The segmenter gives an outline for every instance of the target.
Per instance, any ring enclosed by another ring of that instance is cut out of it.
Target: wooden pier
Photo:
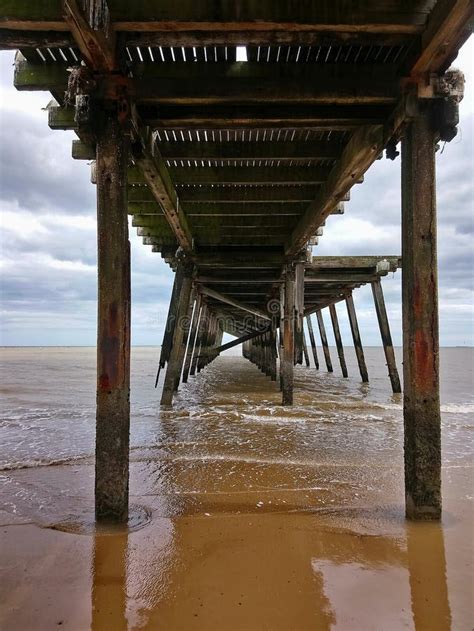
[[[438,141],[450,141],[456,134],[458,103],[463,93],[463,75],[448,69],[469,32],[473,4],[468,0],[433,0],[354,3],[314,2],[171,2],[167,0],[134,4],[120,0],[0,0],[0,49],[16,49],[15,84],[19,90],[47,90],[54,96],[48,111],[50,128],[76,131],[72,157],[93,161],[92,180],[97,184],[99,301],[98,326],[96,519],[126,521],[128,507],[130,332],[130,259],[127,213],[141,238],[176,271],[157,375],[163,382],[161,405],[171,406],[175,391],[230,346],[242,344],[243,354],[281,388],[283,405],[294,403],[294,364],[312,364],[305,341],[309,338],[314,368],[318,369],[323,355],[327,371],[334,371],[326,336],[324,310],[329,309],[342,376],[348,376],[336,308],[338,301],[346,304],[362,382],[369,381],[352,293],[363,284],[371,284],[393,392],[401,391],[380,278],[402,267],[406,511],[410,518],[439,519],[441,512],[435,172],[433,159]],[[329,216],[342,214],[352,187],[360,184],[371,165],[384,155],[393,160],[402,139],[402,256],[334,257],[311,256]],[[312,315],[317,319],[323,349],[319,356]],[[238,339],[222,345],[224,332]]]

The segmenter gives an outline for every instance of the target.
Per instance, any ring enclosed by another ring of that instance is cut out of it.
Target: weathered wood
[[[345,298],[350,325],[355,350],[362,382],[369,382],[368,374],[358,325],[356,312],[352,294],[350,294]]]
[[[308,367],[310,366],[310,362],[309,357],[307,346],[305,333],[303,328],[303,333],[302,337],[303,341],[303,347],[302,345],[306,367]]]
[[[115,34],[112,27],[110,14],[107,0],[62,0],[64,18],[86,63],[93,69],[99,71],[114,71],[117,67],[115,51]]]
[[[402,278],[404,399],[406,512],[408,517],[415,519],[439,519],[441,514],[441,426],[439,388],[439,353],[437,255],[435,170],[435,151],[437,136],[430,124],[430,107],[420,105],[420,112],[406,130],[402,143],[402,241],[403,271]]]
[[[178,390],[179,385],[184,367],[187,350],[188,342],[190,334],[191,324],[193,313],[193,307],[195,299],[195,295],[196,291],[193,285],[190,295],[188,309],[187,313],[184,318],[182,324],[183,331],[179,360],[180,369],[176,374],[174,390]]]
[[[188,346],[183,369],[182,379],[183,383],[187,383],[192,361],[193,355],[195,348],[201,311],[201,305],[202,297],[200,293],[197,293],[196,299],[194,305],[194,310],[193,314]]]
[[[269,326],[267,326],[250,332],[232,341],[213,349],[213,352],[221,354],[220,353],[224,351],[244,343],[245,342],[260,336],[265,333],[269,330]]]
[[[387,261],[389,265],[389,271],[395,271],[402,266],[402,260],[400,256],[386,255],[378,256],[334,256],[324,257],[318,256],[312,258],[312,262],[306,264],[306,271],[313,269],[317,271],[335,269],[341,270],[349,268],[353,271],[354,269],[371,268],[371,270],[376,270],[378,264],[382,261]]]
[[[398,81],[393,73],[393,67],[380,64],[361,65],[341,64],[262,63],[249,61],[221,62],[210,63],[197,61],[192,63],[178,61],[170,64],[138,63],[133,66],[133,90],[137,104],[183,105],[207,105],[236,103],[241,104],[258,103],[313,104],[380,104],[393,103],[399,93]]]
[[[161,405],[171,405],[177,381],[181,373],[182,365],[184,357],[184,349],[183,340],[186,330],[185,322],[189,307],[190,298],[192,287],[192,267],[189,263],[179,262],[178,267],[183,266],[183,278],[176,316],[176,323],[174,329],[172,341],[172,345],[163,387],[161,401]]]
[[[159,364],[155,381],[155,388],[157,387],[161,370],[163,369],[168,361],[170,356],[174,331],[175,326],[178,303],[184,277],[184,271],[183,266],[179,266],[174,277],[172,292],[170,300],[167,318],[165,326],[161,348]]]
[[[179,187],[179,197],[181,202],[203,202],[225,204],[231,205],[252,202],[264,204],[271,202],[309,202],[313,200],[319,188],[319,185],[303,186],[297,184],[286,186],[250,186],[246,187],[222,186],[217,187],[215,186],[205,185],[197,187]],[[58,120],[58,125],[65,123]]]
[[[291,264],[287,264],[285,270],[284,281],[284,310],[283,333],[283,355],[280,363],[280,367],[282,378],[282,405],[293,405],[294,369],[294,341],[295,319],[295,269]]]
[[[130,250],[126,210],[127,200],[127,168],[129,156],[128,138],[121,126],[114,111],[104,115],[104,122],[98,131],[97,152],[97,215],[98,237],[98,325],[97,348],[97,406],[96,429],[95,502],[95,514],[98,521],[126,522],[128,517],[130,393]]]
[[[0,50],[9,50],[47,48],[53,49],[58,48],[68,48],[76,45],[74,38],[68,32],[44,31],[27,31],[29,30],[20,31],[5,29],[0,29]]]
[[[145,179],[156,200],[161,206],[171,228],[178,242],[185,252],[192,252],[193,248],[192,236],[185,215],[179,206],[176,191],[167,168],[158,150],[151,130],[143,127],[140,131],[140,142],[133,145],[133,156],[136,164],[142,172]]]
[[[371,283],[375,306],[385,354],[388,369],[393,392],[396,393],[401,393],[401,388],[399,376],[397,368],[389,324],[384,301],[382,286],[380,280],[378,280]]]
[[[207,305],[204,299],[205,298],[201,298],[201,310],[199,322],[194,351],[191,362],[190,375],[194,376],[197,370],[198,366],[198,361],[200,356],[203,340],[205,329],[207,325],[207,318],[208,310]]]
[[[330,315],[337,349],[342,374],[344,378],[348,378],[348,373],[344,353],[344,351],[336,309],[334,303],[329,306]]]
[[[333,372],[332,361],[331,362],[330,352],[327,339],[324,321],[321,310],[317,310],[316,314],[321,340],[324,354],[327,370],[329,372]]]
[[[169,167],[169,172],[175,184],[258,184],[262,185],[270,183],[285,184],[319,184],[325,181],[331,169],[319,166],[297,167],[276,166],[271,167],[225,166],[221,167]]]
[[[310,315],[306,315],[306,319],[308,331],[310,339],[314,363],[316,369],[319,369],[319,363],[316,346],[314,332],[312,323]]]
[[[238,160],[258,160],[267,159],[284,161],[316,159],[321,160],[339,159],[344,145],[339,140],[309,141],[272,141],[270,142],[239,142],[235,141],[219,142],[198,142],[194,141],[176,142],[159,141],[159,149],[164,159],[175,160],[187,159],[194,160],[217,160],[221,161]]]
[[[411,75],[415,77],[425,74],[445,71],[457,55],[457,51],[472,32],[472,24],[469,28],[469,23],[473,16],[474,6],[471,0],[440,0],[435,6],[431,14],[427,27],[421,37],[421,52],[411,69]]]
[[[304,308],[304,281],[305,263],[300,261],[295,264],[295,325],[294,329],[295,363],[301,365],[303,362],[303,340],[304,332],[303,328]]]
[[[231,104],[191,105],[158,105],[140,102],[137,109],[144,123],[156,129],[225,129],[236,127],[243,129],[268,128],[282,129],[303,128],[318,131],[347,131],[360,127],[381,126],[388,117],[392,108],[390,104],[357,104],[353,105],[341,104],[301,104],[247,104],[237,107]],[[377,147],[376,159],[384,146]]]
[[[210,34],[233,32],[239,31],[242,35],[241,45],[246,43],[245,33],[267,31],[267,43],[272,43],[275,32],[294,33],[340,31],[344,33],[413,34],[422,32],[430,7],[407,11],[407,4],[401,0],[382,5],[372,0],[360,7],[348,9],[344,6],[326,1],[313,4],[288,4],[276,5],[270,0],[261,0],[257,3],[251,2],[244,7],[220,0],[216,5],[209,6],[187,0],[183,0],[178,4],[169,0],[161,1],[158,12],[154,3],[131,3],[127,0],[110,0],[116,31],[151,32],[201,32],[204,38]],[[2,0],[0,23],[3,27],[12,29],[53,30],[66,30],[62,15],[60,3],[56,0],[45,0],[19,3],[13,0]]]
[[[219,301],[226,303],[235,307],[240,310],[245,311],[265,320],[271,320],[270,316],[262,310],[251,307],[239,301],[214,290],[206,286],[200,285],[200,292]]]

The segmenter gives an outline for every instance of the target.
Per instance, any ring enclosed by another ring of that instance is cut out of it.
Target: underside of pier
[[[441,513],[435,173],[434,159],[437,142],[455,137],[464,77],[448,68],[470,32],[473,4],[468,0],[269,2],[197,2],[160,0],[132,3],[121,0],[0,0],[0,49],[16,49],[15,84],[19,90],[47,90],[54,96],[48,108],[50,128],[75,130],[72,157],[92,161],[92,181],[97,184],[99,286],[97,404],[96,513],[98,520],[126,521],[128,506],[130,332],[130,258],[127,213],[142,239],[173,268],[175,277],[157,375],[165,368],[161,404],[171,406],[175,390],[227,348],[242,343],[244,355],[280,386],[284,405],[293,403],[293,365],[310,361],[306,343],[305,322],[315,367],[320,367],[311,314],[316,315],[326,367],[333,371],[322,312],[328,307],[343,377],[347,371],[335,304],[345,301],[362,381],[369,381],[352,294],[359,286],[371,283],[392,389],[401,392],[380,279],[403,266],[403,337],[406,507],[409,518],[439,519]],[[343,213],[353,186],[361,184],[369,167],[384,155],[393,160],[402,139],[402,253],[372,257],[312,257],[329,216]],[[224,332],[238,339],[222,345]]]

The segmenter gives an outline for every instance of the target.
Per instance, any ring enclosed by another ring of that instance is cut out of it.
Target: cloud
[[[17,92],[13,86],[13,54],[0,53],[0,198],[2,233],[0,254],[2,311],[1,318],[2,344],[96,344],[96,249],[95,188],[90,182],[89,164],[71,159],[72,133],[49,130],[44,109],[51,97],[45,93]],[[457,139],[439,149],[437,156],[437,181],[439,248],[440,314],[441,342],[447,344],[473,344],[474,264],[472,242],[474,230],[472,166],[473,159],[474,115],[472,55],[474,44],[469,41],[455,63],[467,73],[466,97],[461,106],[461,122]],[[314,254],[327,255],[372,254],[401,254],[400,210],[400,158],[393,162],[384,158],[376,162],[366,175],[364,184],[354,186],[344,216],[330,216]],[[132,252],[132,339],[135,344],[160,344],[174,275],[164,261],[137,237],[135,229],[130,229]],[[366,345],[381,344],[370,287],[364,287],[354,293],[363,340]],[[399,273],[384,278],[383,285],[394,341],[399,345],[401,338],[401,287]],[[345,308],[341,303],[338,308],[344,341],[351,339]]]

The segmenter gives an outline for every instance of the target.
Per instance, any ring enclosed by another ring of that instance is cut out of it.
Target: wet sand
[[[275,386],[244,359],[221,357],[179,394],[176,409],[159,414],[141,408],[143,431],[132,443],[130,529],[96,531],[93,524],[93,461],[89,454],[3,472],[1,526],[0,629],[13,630],[73,629],[115,630],[135,629],[276,631],[326,629],[374,630],[421,629],[472,629],[472,457],[459,446],[469,440],[469,423],[452,428],[447,420],[443,437],[445,452],[443,475],[444,515],[442,525],[404,521],[400,400],[387,393],[384,402],[354,380],[342,385],[337,377],[298,368],[296,406],[292,411],[281,408]]]

